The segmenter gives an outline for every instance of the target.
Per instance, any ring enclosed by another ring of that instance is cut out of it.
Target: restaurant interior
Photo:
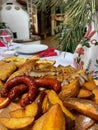
[[[98,130],[98,0],[0,0],[0,130]]]
[[[64,51],[67,50],[73,53],[74,52],[76,47],[79,43],[75,43],[75,40],[72,41],[69,39],[69,45],[65,44],[64,42],[68,41],[68,39],[63,39],[61,42],[60,40],[62,36],[57,36],[60,35],[62,35],[63,32],[61,31],[64,29],[59,30],[59,28],[63,28],[62,25],[63,22],[65,22],[65,18],[63,9],[63,3],[60,4],[62,4],[60,7],[59,4],[61,3],[57,2],[59,3],[54,3],[53,7],[47,7],[43,4],[41,8],[43,9],[39,9],[35,3],[31,0],[1,0],[0,3],[1,7],[0,16],[0,22],[4,22],[7,23],[10,28],[13,32],[14,38],[15,41],[24,39],[26,40],[30,39],[32,40],[36,39],[36,38],[41,39],[43,44],[44,43],[46,44],[50,47],[54,47],[55,49],[59,49],[63,48]],[[84,34],[83,33],[85,32],[81,31],[82,35],[81,36],[77,36],[79,37],[79,41],[76,42],[79,42],[81,40]],[[96,0],[95,2],[96,2],[93,8],[96,8],[96,12],[98,7]],[[15,9],[14,7],[16,3],[17,7]],[[69,46],[68,49],[64,46]],[[58,34],[59,31],[62,34]],[[90,11],[93,10],[95,9],[90,9]],[[72,47],[70,44],[70,43],[72,43]],[[46,8],[46,10],[44,9],[42,8]],[[36,3],[37,0],[35,0]],[[79,23],[81,21],[80,19]],[[87,21],[86,21],[87,23],[89,22]],[[98,27],[96,24],[97,28],[98,28]],[[20,34],[17,33],[21,32],[20,33]],[[23,31],[24,33],[24,34],[22,33]],[[75,45],[75,46],[73,45],[74,43]],[[86,17],[88,16],[83,16]],[[75,32],[78,33],[80,32]],[[77,35],[79,34],[74,34]],[[12,14],[13,12],[13,16]],[[82,25],[84,26],[86,25]],[[57,33],[58,35],[56,35]],[[65,33],[64,35],[66,35]],[[37,37],[35,38],[33,37]],[[41,2],[40,3],[41,5]],[[81,5],[81,2],[80,3]],[[96,4],[96,7],[95,6]],[[84,7],[85,9],[85,6]],[[7,9],[4,9],[5,8]],[[77,22],[78,24],[78,21]],[[65,24],[66,26],[66,23]],[[22,36],[19,36],[20,35]],[[25,37],[26,36],[28,37]]]
[[[27,41],[39,40],[40,39],[42,44],[45,44],[56,49],[58,48],[59,50],[59,44],[57,38],[55,36],[55,31],[56,25],[58,22],[62,22],[62,21],[54,19],[52,23],[52,21],[50,11],[49,13],[45,12],[38,11],[37,7],[32,2],[32,0],[27,0],[29,1],[23,0],[1,0],[0,3],[0,4],[4,6],[1,8],[6,8],[7,5],[9,9],[11,5],[12,7],[12,9],[15,5],[19,6],[20,10],[18,9],[14,10],[8,9],[5,10],[1,9],[0,22],[4,22],[7,23],[10,28],[13,32],[14,36],[14,41],[17,42],[18,40],[22,40],[26,42]],[[62,15],[60,14],[58,14],[58,17],[62,19]],[[21,36],[20,37],[18,33],[20,33]],[[26,17],[23,19],[21,18]],[[6,3],[5,4],[5,5],[2,4]],[[10,13],[8,12],[11,11]],[[12,14],[13,12],[13,16]],[[7,14],[7,18],[6,16]],[[2,15],[4,16],[1,16]],[[23,32],[25,33],[22,33]]]
[[[80,46],[82,47],[85,54],[85,55],[81,54],[81,59],[83,59],[83,64],[84,64],[85,59],[87,56],[89,50],[89,53],[92,52],[92,54],[89,54],[88,58],[86,65],[83,65],[85,69],[86,68],[89,68],[90,60],[90,56],[92,60],[93,58],[93,54],[96,58],[97,54],[95,53],[98,47],[90,47],[91,45],[87,45],[87,43],[89,43],[93,44],[94,41],[96,46],[97,45],[98,39],[98,5],[96,1],[96,0],[91,1],[85,0],[83,3],[81,0],[77,2],[74,0],[74,6],[72,5],[73,3],[72,2],[64,1],[56,1],[51,0],[50,4],[47,0],[43,1],[39,1],[35,0],[36,1],[30,0],[1,0],[0,3],[0,17],[1,29],[2,27],[2,23],[3,23],[12,31],[13,39],[12,37],[13,42],[18,43],[27,44],[34,43],[39,44],[40,42],[43,46],[45,45],[50,48],[55,48],[53,49],[58,50],[66,53],[67,52],[73,54],[74,58],[78,59],[78,56],[77,51]],[[83,46],[87,47],[88,50],[89,46],[90,48],[87,52]],[[81,44],[84,43],[84,45]]]

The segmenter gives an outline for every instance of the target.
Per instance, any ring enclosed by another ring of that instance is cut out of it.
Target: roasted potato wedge
[[[86,130],[98,130],[98,123],[94,123],[94,125],[93,125]]]
[[[31,130],[43,130],[43,126],[45,121],[47,118],[47,113],[44,114],[35,121],[33,126],[32,126]]]
[[[75,130],[88,130],[88,128],[92,126],[93,124],[94,126],[95,121],[89,117],[81,114],[79,113],[76,114],[75,125]]]
[[[66,85],[66,87],[64,89],[63,88],[59,94],[60,99],[63,100],[68,97],[74,97],[78,95],[79,91],[79,83],[78,79],[73,80],[70,84]]]
[[[1,124],[0,125],[0,130],[8,130],[6,127]]]
[[[36,121],[32,128],[32,130],[65,130],[65,121],[64,114],[59,104],[56,104],[54,105],[44,114],[37,120]]]
[[[11,111],[10,114],[11,117],[25,117],[32,116],[36,116],[38,112],[38,104],[35,102],[32,103],[28,105],[24,108],[21,108],[14,111]]]
[[[0,117],[0,123],[6,127],[6,128],[14,130],[12,129],[19,129],[24,128],[29,125],[32,124],[33,120],[34,122],[34,117],[25,117],[19,118],[21,117],[17,118],[10,118],[4,117]]]
[[[77,112],[81,112],[80,113],[90,117],[93,119],[98,121],[98,105],[94,102],[90,100],[85,99],[73,98],[69,98],[65,99],[64,103],[63,101],[64,106],[70,108],[68,109],[73,109],[77,111]]]
[[[56,93],[55,91],[51,90],[47,90],[46,92],[48,96],[50,103],[53,104],[53,105],[58,103],[61,107],[63,112],[64,112],[66,116],[67,116],[73,120],[75,119],[74,115],[64,106],[62,100],[60,100],[60,99]]]
[[[98,80],[94,80],[95,83],[98,87]]]
[[[94,96],[93,100],[97,105],[98,103],[98,87],[96,87],[96,88],[92,90],[92,93],[96,96]]]
[[[2,108],[6,108],[4,107],[8,106],[9,102],[10,104],[10,100],[11,99],[7,98],[0,97],[0,110]]]
[[[92,99],[94,96],[93,92],[87,89],[83,88],[81,88],[77,97],[79,98],[88,99]]]
[[[42,113],[43,113],[47,112],[50,107],[50,104],[47,94],[44,98],[43,102],[42,103]]]
[[[47,118],[44,123],[43,128],[42,130],[65,130],[66,129],[65,126],[65,121],[64,114],[60,105],[58,104],[56,104],[52,106],[47,113]]]
[[[84,83],[83,86],[85,88],[89,90],[94,90],[92,89],[96,88],[97,85],[96,84],[94,80],[95,79],[90,79],[90,80]]]

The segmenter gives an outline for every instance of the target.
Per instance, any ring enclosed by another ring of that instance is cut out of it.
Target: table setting
[[[1,83],[0,98],[0,128],[4,129],[7,128],[7,130],[12,129],[44,130],[48,129],[53,124],[54,127],[58,119],[58,124],[57,128],[61,130],[66,130],[65,125],[65,119],[64,114],[71,120],[66,128],[70,130],[75,127],[78,128],[77,123],[81,117],[88,119],[93,119],[94,122],[98,120],[98,116],[97,111],[93,114],[93,109],[98,109],[97,103],[98,103],[97,93],[98,91],[98,81],[94,79],[92,75],[87,75],[86,71],[82,68],[83,69],[78,69],[74,67],[74,60],[75,56],[73,53],[57,50],[55,48],[49,47],[45,44],[43,44],[39,41],[35,43],[31,41],[26,43],[16,42],[12,41],[8,35],[6,40],[6,32],[3,32],[3,40],[1,37],[0,46],[0,79]],[[51,108],[46,106],[48,102],[52,104]],[[75,109],[76,114],[70,110],[70,104],[72,109]],[[39,120],[41,120],[41,123],[44,122],[40,129]],[[85,105],[89,110],[84,109]],[[41,110],[40,117],[39,114],[39,110]],[[44,121],[44,115],[46,119]],[[91,97],[94,95],[93,99]],[[89,123],[87,121],[87,126]],[[73,126],[69,124],[74,124]],[[16,100],[18,97],[18,101]],[[90,114],[90,110],[92,111]],[[86,113],[86,115],[82,114]],[[78,113],[79,118],[77,116]],[[12,122],[14,122],[13,124],[12,126]],[[94,127],[94,123],[92,124]],[[51,120],[52,122],[48,121]],[[47,100],[46,98],[47,95]],[[74,122],[75,119],[75,123]],[[79,127],[80,128],[80,124]]]
[[[30,42],[28,44],[24,43],[25,44],[21,43],[18,43],[12,42],[10,46],[9,45],[9,50],[7,50],[7,47],[1,42],[0,41],[1,46],[0,44],[0,59],[2,59],[6,57],[16,56],[21,57],[29,57],[33,55],[39,56],[42,59],[51,59],[56,60],[56,64],[55,64],[56,66],[60,64],[63,65],[72,65],[73,67],[73,54],[69,52],[65,52],[58,50],[55,49],[51,47],[50,49],[47,45],[43,44],[39,43],[41,42],[36,43]]]
[[[74,53],[67,52],[54,49],[55,48],[49,48],[46,44],[42,44],[40,40],[39,40],[35,42],[32,41],[23,43],[24,42],[16,42],[10,41],[9,43],[9,39],[7,42],[6,40],[7,44],[5,44],[5,40],[1,38],[0,45],[0,59],[2,59],[6,57],[18,56],[19,57],[24,57],[37,56],[41,58],[39,59],[49,59],[54,60],[56,61],[55,66],[61,65],[65,66],[70,65],[78,69],[86,69],[87,67],[88,60],[85,62],[84,67],[81,68],[77,66],[76,65],[75,59],[77,56],[76,57],[77,52],[77,48],[76,47],[76,52]],[[90,54],[88,52],[88,51],[89,50],[85,49],[86,51],[84,55],[84,58],[82,55],[82,60],[85,60],[85,58],[88,59],[86,58],[90,55],[92,57],[92,55],[95,57],[92,53],[93,52],[94,54],[94,48],[93,51],[91,52],[90,50]],[[98,74],[93,72],[92,74],[90,69],[89,72],[89,73],[94,76],[95,80],[96,79],[98,78]],[[2,32],[3,38],[6,34],[6,32]],[[97,49],[97,46],[95,46],[95,49]],[[90,44],[93,46],[94,46],[94,44]],[[92,63],[94,65],[95,63],[96,62]],[[94,70],[94,67],[91,68]],[[91,59],[95,60],[94,59],[94,58]],[[97,55],[96,51],[95,52]],[[80,51],[82,51],[81,49]],[[89,55],[88,55],[86,54],[89,54]]]
[[[19,53],[18,55],[15,60],[11,57],[6,57],[2,60],[0,69],[0,78],[4,83],[1,87],[0,94],[1,92],[0,103],[0,127],[4,130],[7,128],[7,130],[12,129],[21,130],[25,129],[32,130],[46,130],[47,128],[51,129],[51,125],[54,125],[53,130],[57,127],[57,129],[62,130],[66,130],[66,128],[70,130],[75,126],[69,124],[77,125],[76,121],[79,122],[79,118],[77,116],[78,113],[80,118],[81,114],[85,119],[93,119],[94,123],[97,119],[98,121],[98,116],[97,111],[92,111],[98,108],[96,104],[98,99],[96,93],[97,89],[97,85],[94,81],[93,78],[86,75],[85,71],[77,70],[71,66],[73,57],[71,53],[66,52],[61,52],[52,48],[46,48],[46,49],[37,53],[26,55],[28,54],[23,54]],[[64,113],[70,120],[65,129],[65,118]],[[11,49],[18,48],[17,43],[12,43]],[[76,110],[76,114],[70,110],[70,103],[72,106],[71,108]],[[81,94],[81,91],[87,91],[87,95]],[[40,59],[36,59],[32,56],[40,56]],[[57,55],[46,55],[50,52]],[[91,95],[94,94],[95,96],[92,100]],[[48,104],[47,108],[47,103],[51,103],[51,108]],[[58,125],[55,126],[55,122],[58,121]],[[3,51],[7,48],[2,47]],[[86,105],[86,107],[90,109],[84,109]],[[86,112],[86,116],[82,114]],[[19,47],[24,46],[23,44]],[[46,56],[47,57],[43,57],[43,55]],[[86,123],[89,124],[89,121]],[[89,94],[88,96],[88,92],[90,92]],[[13,124],[12,126],[12,122],[14,122]]]
[[[35,0],[34,4],[37,8],[40,14],[39,8],[46,12],[46,9],[49,9],[49,13],[45,13],[52,19],[48,21],[42,16],[39,23],[43,22],[42,23],[41,31],[44,25],[45,27],[44,21],[49,25],[53,25],[53,26],[49,26],[49,31],[53,29],[54,29],[58,40],[59,48],[57,51],[58,46],[53,42],[55,46],[54,48],[46,45],[52,45],[50,41],[43,41],[39,40],[33,41],[32,36],[36,30],[33,26],[36,20],[32,18],[32,26],[30,18],[29,21],[30,26],[28,36],[30,33],[30,39],[25,38],[26,30],[26,20],[24,20],[24,25],[22,31],[22,22],[13,22],[14,18],[12,19],[6,15],[9,21],[13,23],[14,27],[17,23],[21,23],[21,26],[16,26],[19,31],[16,31],[12,28],[15,37],[13,39],[13,35],[10,31],[9,27],[1,26],[3,27],[0,32],[0,130],[98,130],[98,57],[98,52],[97,54],[98,46],[98,25],[98,9],[96,9],[97,0],[87,0],[62,1],[52,2],[55,4],[52,4],[55,10],[50,11],[51,8],[49,0],[41,1],[40,2]],[[57,13],[56,11],[57,9],[61,16],[62,13],[64,17],[63,21],[56,21],[56,27],[53,27],[55,24],[55,17],[53,12]],[[28,12],[30,11],[30,17],[35,15],[34,10],[28,9],[30,5],[30,1],[28,0],[27,3],[27,8]],[[6,11],[9,13],[13,4],[8,0]],[[16,12],[19,13],[19,9],[15,5]],[[18,34],[22,34],[23,38],[19,38]],[[31,16],[32,10],[34,12]],[[46,29],[45,32],[46,33],[48,29]],[[36,34],[41,34],[36,32]]]
[[[51,125],[55,126],[55,121],[56,123],[58,119],[58,124],[57,128],[61,130],[66,130],[65,125],[65,121],[64,113],[70,120],[67,128],[71,130],[73,126],[69,124],[75,122],[76,127],[78,127],[76,122],[80,122],[79,121],[80,117],[92,119],[96,121],[98,116],[97,111],[93,115],[93,110],[98,108],[95,104],[97,103],[97,87],[98,82],[94,80],[92,76],[87,76],[85,70],[77,70],[74,66],[74,54],[54,49],[55,48],[50,48],[46,45],[41,43],[35,44],[31,43],[27,44],[12,42],[10,43],[9,48],[1,42],[0,51],[1,66],[0,75],[4,85],[0,91],[1,95],[0,100],[0,128],[4,129],[7,128],[7,130],[12,129],[16,129],[41,130],[45,130],[51,126]],[[70,104],[72,105],[72,109],[75,109],[77,114],[79,114],[79,119],[76,114],[72,111],[70,111]],[[6,92],[9,93],[7,97],[3,97],[3,96],[7,87],[9,92]],[[52,104],[51,108],[47,107],[46,109],[46,103],[50,103]],[[42,128],[40,128],[39,121],[40,119],[42,124]],[[90,108],[89,110],[83,109],[85,106]],[[39,117],[39,111],[41,107],[42,109]],[[92,99],[91,97],[94,93],[94,98]],[[18,97],[18,101],[14,100]],[[82,114],[86,112],[86,116]],[[27,95],[34,95],[30,97]],[[48,100],[45,99],[47,95]],[[70,100],[64,100],[68,98]],[[84,107],[78,107],[82,105]],[[90,109],[92,111],[90,114]],[[95,114],[97,116],[92,116]],[[43,119],[45,115],[45,120]],[[84,96],[84,92],[86,93]],[[12,122],[14,122],[13,124],[12,126]],[[51,120],[52,122],[48,121]],[[50,124],[46,123],[49,122]],[[15,57],[15,61],[14,58],[12,58]],[[3,75],[6,74],[6,76]],[[89,124],[89,122],[86,123]],[[38,90],[38,95],[37,93]],[[88,94],[89,91],[89,96]]]

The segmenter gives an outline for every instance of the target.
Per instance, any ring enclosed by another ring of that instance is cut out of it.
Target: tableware
[[[36,41],[23,41],[17,42],[17,41],[15,42],[21,45],[29,45],[33,44],[33,45],[37,44],[41,44],[41,41],[40,40]]]
[[[4,43],[7,48],[8,51],[9,49],[9,45],[10,47],[13,37],[13,35],[10,29],[8,28],[2,28],[4,29],[0,29],[0,41]]]
[[[48,47],[47,45],[43,45],[39,44],[35,45],[29,44],[31,45],[22,45],[16,49],[17,54],[18,53],[25,54],[32,54],[40,52],[49,48]]]
[[[9,50],[5,52],[5,57],[11,57],[15,55],[16,55],[16,51],[14,50]]]

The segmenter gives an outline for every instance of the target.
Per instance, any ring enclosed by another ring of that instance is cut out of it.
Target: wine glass
[[[2,28],[4,29],[0,29],[0,41],[7,47],[7,51],[8,51],[11,44],[13,38],[13,34],[11,30],[8,28]]]

